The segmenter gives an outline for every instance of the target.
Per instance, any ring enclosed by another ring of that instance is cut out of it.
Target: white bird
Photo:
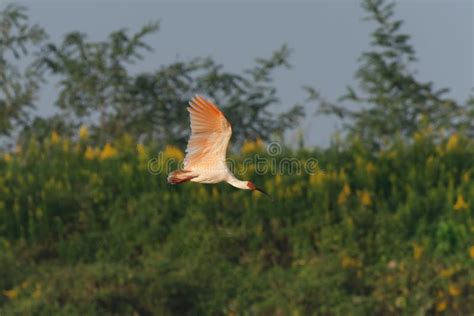
[[[187,109],[190,113],[191,129],[191,135],[188,141],[183,167],[170,173],[168,177],[168,183],[173,184],[179,184],[189,181],[199,183],[206,183],[210,184],[222,182],[224,181],[237,188],[247,190],[256,190],[261,192],[270,197],[269,195],[250,181],[244,181],[237,179],[229,169],[226,163],[226,153],[228,145],[232,132],[231,126],[223,114],[216,105],[200,96],[197,95],[190,101]]]

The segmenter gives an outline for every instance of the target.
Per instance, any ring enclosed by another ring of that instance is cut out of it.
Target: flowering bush
[[[255,192],[239,191],[225,184],[211,186],[191,184],[171,186],[166,183],[166,172],[149,172],[149,160],[161,156],[160,168],[169,160],[183,160],[183,151],[175,146],[156,147],[132,143],[126,136],[99,148],[89,142],[87,129],[82,126],[76,141],[54,133],[43,143],[32,141],[26,146],[4,154],[0,160],[0,314],[129,314],[401,314],[472,313],[474,309],[474,205],[474,144],[460,135],[453,136],[441,143],[434,142],[426,135],[419,136],[411,145],[399,143],[377,153],[369,152],[358,142],[325,150],[284,150],[276,155],[266,154],[262,142],[247,142],[237,156],[236,170],[245,170],[239,177],[251,179],[274,196],[274,203]],[[268,173],[259,176],[256,165],[242,168],[243,159],[256,153],[269,159],[297,158],[301,163],[316,157],[320,168],[310,174],[269,166]]]

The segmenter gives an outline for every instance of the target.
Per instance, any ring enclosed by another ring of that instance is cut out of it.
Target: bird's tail
[[[168,183],[173,184],[180,184],[189,181],[197,176],[190,171],[188,170],[175,170],[169,174],[167,179]]]

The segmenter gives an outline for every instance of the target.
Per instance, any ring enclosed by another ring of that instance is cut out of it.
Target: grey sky
[[[303,102],[305,97],[301,87],[306,84],[315,87],[329,100],[336,100],[345,90],[345,85],[354,84],[353,74],[357,67],[357,58],[369,45],[369,35],[373,25],[362,20],[364,14],[359,1],[308,1],[304,2],[272,1],[241,2],[237,1],[210,2],[198,1],[152,2],[70,1],[22,1],[29,9],[30,18],[45,28],[53,41],[58,41],[67,31],[78,30],[88,33],[91,39],[103,39],[109,32],[122,27],[137,31],[143,23],[157,19],[161,20],[161,30],[147,39],[156,51],[146,55],[146,59],[138,66],[138,70],[151,70],[178,59],[184,60],[199,56],[211,56],[224,65],[228,70],[239,71],[252,65],[254,58],[269,56],[273,50],[287,43],[292,50],[291,62],[294,67],[277,73],[276,82],[283,105],[274,111],[279,111],[297,102]],[[411,35],[419,60],[416,66],[420,79],[434,81],[436,87],[449,87],[453,98],[464,102],[473,86],[473,52],[474,6],[472,1],[397,1],[396,16],[404,20],[403,31]],[[331,134],[338,125],[335,119],[309,117],[302,126],[307,144],[328,145]],[[41,95],[40,113],[52,113],[56,87],[49,85]],[[315,109],[308,107],[307,112],[312,113]],[[295,137],[290,135],[289,140]]]

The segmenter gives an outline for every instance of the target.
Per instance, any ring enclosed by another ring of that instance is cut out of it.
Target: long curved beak
[[[260,188],[259,187],[255,187],[255,191],[256,190],[266,195],[267,196],[273,201],[272,195],[271,197],[267,192],[266,192]]]

